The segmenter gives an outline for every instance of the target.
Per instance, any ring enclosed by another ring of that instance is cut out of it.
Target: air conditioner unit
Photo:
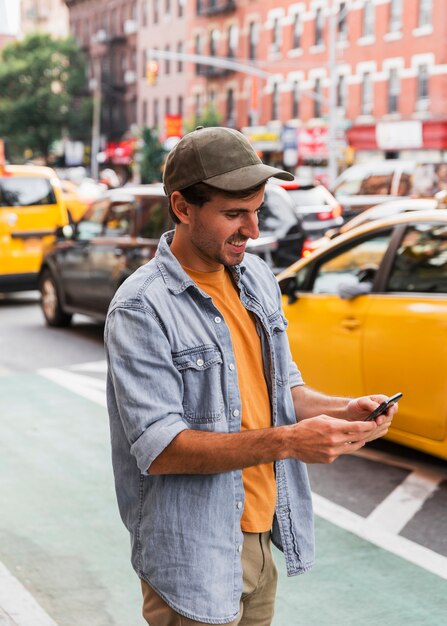
[[[126,71],[124,74],[124,82],[127,84],[132,84],[136,82],[136,75],[135,71],[131,70],[126,70]]]
[[[124,22],[124,33],[127,35],[133,34],[137,32],[137,24],[136,20],[129,19]]]
[[[416,110],[420,112],[424,112],[429,110],[430,102],[429,98],[421,98],[416,101]]]
[[[106,41],[107,39],[107,32],[103,29],[101,29],[96,32],[95,37],[96,42],[100,43]]]

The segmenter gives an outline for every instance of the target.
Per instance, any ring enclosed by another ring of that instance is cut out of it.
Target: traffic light
[[[154,60],[152,60],[147,62],[146,67],[146,78],[149,85],[152,86],[156,85],[158,76],[159,66],[158,62]]]

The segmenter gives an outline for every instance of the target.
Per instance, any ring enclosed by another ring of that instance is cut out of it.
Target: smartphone
[[[399,392],[388,398],[389,399],[383,402],[373,411],[365,418],[365,421],[370,421],[375,420],[378,416],[383,414],[387,412],[388,408],[393,404],[397,402],[401,398],[403,394]]]

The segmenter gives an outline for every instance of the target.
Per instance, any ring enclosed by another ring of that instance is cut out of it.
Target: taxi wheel
[[[69,314],[64,311],[61,305],[57,287],[54,278],[49,270],[45,270],[40,281],[41,303],[43,314],[48,325],[54,327],[65,327],[70,325],[73,314]]]

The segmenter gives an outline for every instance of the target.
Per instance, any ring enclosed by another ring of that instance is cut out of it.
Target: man
[[[110,307],[105,332],[108,366],[108,401],[116,488],[121,515],[132,537],[132,562],[142,582],[144,617],[151,626],[218,624],[266,626],[272,621],[277,576],[270,549],[270,539],[284,551],[288,575],[303,573],[313,564],[313,518],[305,462],[326,462],[361,448],[365,443],[386,433],[395,407],[375,422],[362,421],[385,397],[381,395],[352,399],[327,397],[306,387],[290,355],[277,281],[260,258],[244,253],[247,240],[258,236],[258,213],[262,208],[265,182],[271,175],[290,180],[291,174],[263,164],[243,135],[227,128],[200,128],[184,137],[168,156],[164,173],[164,183],[176,229],[162,236],[155,259],[135,272],[119,289]]]

